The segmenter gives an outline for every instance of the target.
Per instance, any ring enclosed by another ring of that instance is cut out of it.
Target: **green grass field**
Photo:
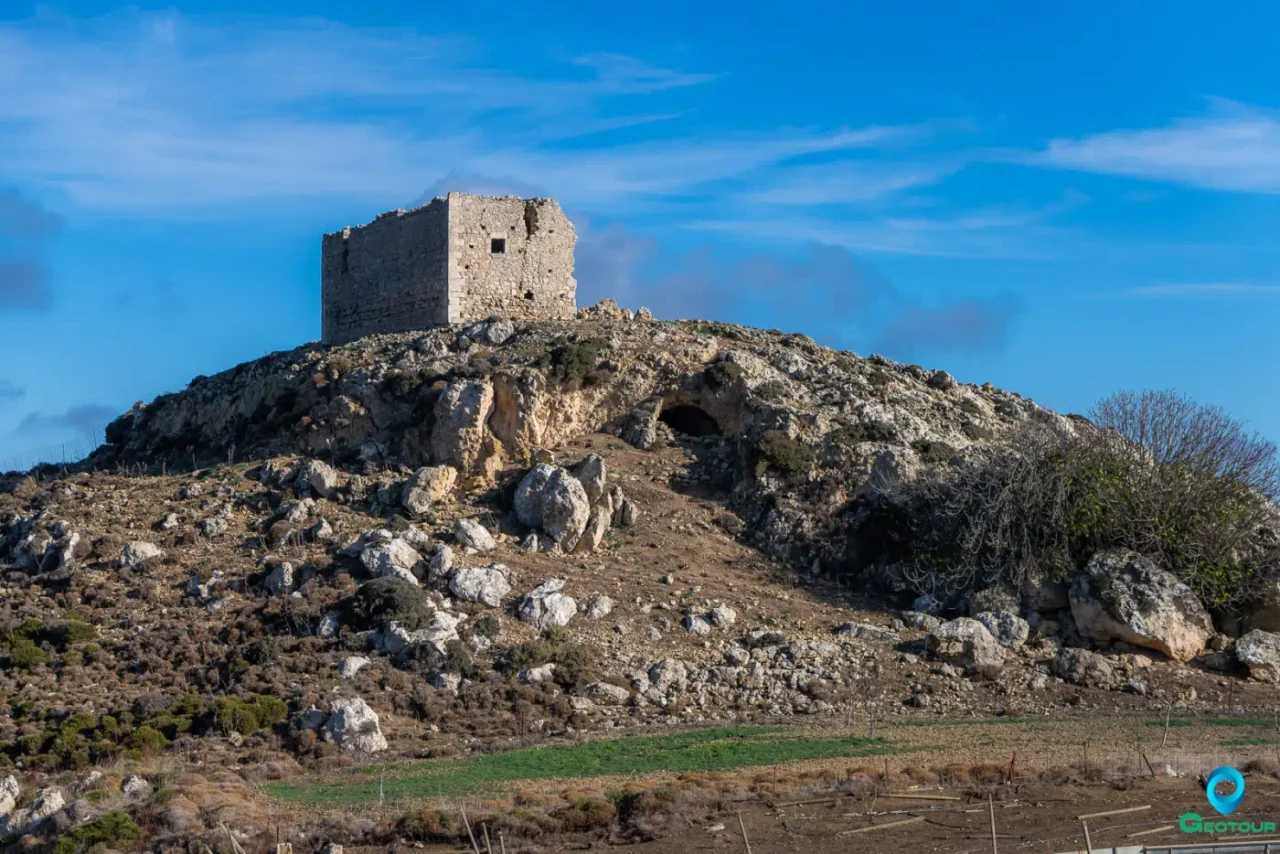
[[[1227,727],[1274,727],[1275,721],[1271,718],[1236,718],[1232,717],[1220,718],[1170,719],[1169,724],[1170,728],[1183,727],[1206,726]],[[1146,721],[1145,726],[1164,728],[1165,720]]]
[[[997,717],[966,719],[916,719],[893,722],[890,726],[899,727],[973,726],[980,725],[1013,724],[1040,724],[1051,725],[1053,721],[1040,718],[1029,718],[1007,717]]]
[[[272,783],[263,787],[270,796],[289,801],[323,804],[352,804],[378,802],[380,785],[388,800],[452,796],[495,789],[510,781],[653,773],[658,772],[719,771],[811,759],[873,756],[897,751],[893,744],[881,738],[816,739],[778,736],[779,727],[739,727],[711,729],[668,735],[593,741],[571,746],[535,748],[459,759],[430,761],[389,767],[380,784],[381,769],[362,769],[350,775],[350,780],[317,782],[293,781]]]

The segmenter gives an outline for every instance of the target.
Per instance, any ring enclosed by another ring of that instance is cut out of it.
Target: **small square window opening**
[[[506,248],[506,238],[491,238],[491,254],[505,254]]]

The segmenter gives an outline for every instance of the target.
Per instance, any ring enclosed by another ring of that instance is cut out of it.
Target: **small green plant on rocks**
[[[766,468],[772,468],[786,475],[796,477],[808,474],[815,464],[815,454],[809,446],[788,436],[780,430],[769,430],[764,433],[756,447],[757,473],[762,474]]]

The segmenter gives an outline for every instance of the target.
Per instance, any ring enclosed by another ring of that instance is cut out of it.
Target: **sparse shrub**
[[[106,849],[116,849],[143,840],[143,832],[137,823],[123,810],[113,810],[72,829],[58,838],[53,848],[54,854],[80,854],[94,850],[99,846]]]
[[[74,644],[89,641],[96,640],[98,636],[96,627],[78,618],[71,618],[65,622],[54,626],[50,631],[50,640],[58,649],[63,649]]]
[[[893,425],[886,422],[876,421],[868,421],[840,427],[829,434],[832,441],[840,445],[851,446],[866,442],[891,442],[896,440],[897,432]]]
[[[1262,581],[1280,576],[1280,550],[1269,533],[1270,508],[1280,482],[1275,447],[1214,408],[1198,406],[1172,391],[1116,395],[1101,402],[1091,417],[1100,430],[1078,427],[1074,436],[1035,424],[993,446],[971,466],[921,477],[901,487],[896,502],[913,510],[898,517],[913,519],[900,541],[909,544],[912,559],[901,562],[907,583],[925,591],[974,589],[1004,582],[1020,584],[1028,568],[1038,567],[1059,578],[1068,577],[1100,549],[1123,548],[1141,552],[1185,581],[1208,605],[1237,605],[1257,595]]]
[[[393,396],[400,398],[408,397],[416,391],[423,382],[423,378],[417,371],[390,371],[383,380],[383,388]]]
[[[713,389],[720,390],[731,388],[740,381],[744,373],[742,367],[732,361],[722,360],[713,363],[704,370],[704,379],[707,385]]]
[[[809,473],[815,464],[815,454],[809,446],[787,436],[784,432],[777,430],[769,430],[764,433],[756,448],[757,472],[762,474],[764,467],[771,467],[789,476],[799,476]]]
[[[946,442],[930,440],[919,440],[912,443],[912,448],[919,454],[922,461],[930,463],[945,463],[951,460],[956,454],[955,449]]]
[[[278,659],[278,646],[275,636],[267,635],[252,642],[245,646],[241,654],[244,660],[253,665],[262,665],[272,663]]]
[[[592,680],[598,660],[598,652],[593,646],[575,641],[565,628],[556,627],[548,630],[538,639],[526,642],[509,650],[506,656],[505,667],[510,670],[518,670],[541,665],[549,662],[557,665],[554,676],[556,682],[567,688],[574,689]]]
[[[355,367],[355,361],[351,355],[347,353],[335,353],[327,361],[326,367],[330,378],[335,380],[348,373]]]
[[[499,636],[501,629],[499,620],[491,614],[478,618],[472,625],[472,631],[477,635],[491,639],[495,639]]]
[[[557,346],[549,353],[544,353],[535,364],[542,368],[550,368],[550,375],[563,383],[581,382],[590,374],[596,370],[601,354],[608,346],[607,340],[600,338],[588,338],[580,341]]]
[[[589,797],[576,799],[572,804],[554,810],[551,815],[560,822],[564,831],[574,833],[582,833],[603,830],[609,828],[617,817],[618,811],[614,804],[607,800]]]
[[[772,379],[761,384],[754,389],[754,394],[763,401],[778,401],[785,398],[787,390],[787,385],[780,380]]]
[[[362,584],[352,596],[343,603],[349,623],[359,630],[375,629],[392,620],[399,621],[407,631],[416,631],[426,625],[435,609],[425,591],[418,587],[390,578],[378,578]]]

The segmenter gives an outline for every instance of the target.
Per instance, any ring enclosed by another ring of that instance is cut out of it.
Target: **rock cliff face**
[[[878,487],[927,467],[951,464],[1029,418],[1073,429],[1072,422],[1019,396],[990,387],[958,383],[944,372],[821,347],[805,336],[706,322],[657,322],[606,303],[583,311],[575,321],[488,321],[416,334],[377,336],[333,348],[312,345],[247,363],[135,408],[109,426],[106,445],[90,461],[100,468],[137,464],[173,470],[196,464],[288,454],[316,455],[347,469],[448,465],[458,470],[465,488],[485,484],[530,466],[539,450],[594,431],[608,431],[641,448],[651,447],[668,431],[702,438],[705,448],[695,475],[709,486],[732,493],[732,504],[757,544],[776,557],[836,570],[884,560],[883,546],[849,537],[864,520],[860,499]]]

